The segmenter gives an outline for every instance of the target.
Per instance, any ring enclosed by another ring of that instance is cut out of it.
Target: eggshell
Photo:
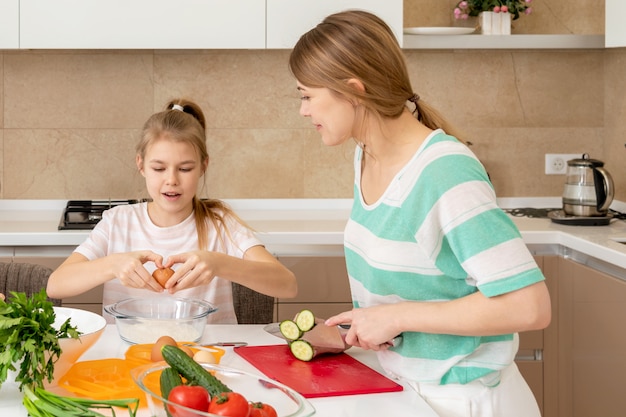
[[[152,275],[162,287],[165,287],[165,285],[169,278],[174,274],[174,270],[170,268],[162,268],[160,269],[156,269],[153,273]]]

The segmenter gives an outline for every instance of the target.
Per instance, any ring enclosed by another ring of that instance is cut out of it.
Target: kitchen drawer
[[[529,386],[535,397],[543,416],[544,415],[543,410],[544,376],[543,361],[535,361],[517,360],[516,363],[522,375]]]
[[[544,330],[536,330],[532,331],[523,332],[519,333],[519,350],[543,349]]]

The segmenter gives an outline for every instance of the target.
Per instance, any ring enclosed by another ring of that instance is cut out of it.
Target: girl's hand
[[[329,326],[335,326],[341,324],[349,324],[350,328],[346,336],[346,342],[351,345],[363,348],[377,351],[386,349],[390,346],[389,342],[402,332],[394,327],[394,315],[395,305],[390,304],[388,305],[379,305],[367,308],[360,308],[341,313],[326,320],[325,324]]]
[[[113,273],[122,283],[125,286],[133,288],[142,288],[151,290],[157,292],[162,292],[163,288],[144,267],[145,262],[153,261],[159,268],[163,267],[162,262],[162,256],[150,251],[137,251],[133,252],[110,255],[110,257]]]
[[[217,274],[217,269],[219,264],[227,259],[227,255],[216,252],[204,251],[199,250],[170,256],[163,267],[170,267],[175,264],[182,264],[175,271],[174,275],[172,275],[165,285],[165,289],[172,293],[185,289],[194,287],[210,283]]]

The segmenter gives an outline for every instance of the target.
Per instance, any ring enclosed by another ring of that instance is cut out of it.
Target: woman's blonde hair
[[[313,29],[301,36],[291,53],[289,61],[289,68],[296,79],[307,88],[327,88],[345,97],[358,99],[368,113],[381,117],[396,118],[400,116],[407,105],[407,101],[413,101],[416,107],[413,112],[421,123],[432,129],[442,128],[448,132],[451,128],[441,115],[416,95],[410,81],[404,55],[392,31],[384,21],[372,13],[358,10],[350,10],[328,16]],[[352,79],[361,80],[365,91],[357,90],[348,81]]]
[[[204,115],[199,105],[189,100],[181,98],[170,101],[164,111],[153,114],[145,123],[142,132],[141,138],[136,147],[137,154],[144,162],[147,149],[153,142],[165,136],[169,139],[178,142],[188,143],[193,146],[202,162],[207,161],[208,167],[209,156],[206,144],[206,124]],[[200,199],[195,195],[192,201],[196,226],[198,235],[199,249],[206,249],[208,245],[208,232],[206,219],[208,218],[218,231],[222,230],[230,236],[225,220],[227,214],[244,225],[242,221],[225,202],[217,199]],[[218,233],[221,239],[222,234]]]

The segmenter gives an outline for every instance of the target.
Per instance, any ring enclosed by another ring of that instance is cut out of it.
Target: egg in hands
[[[155,270],[152,274],[153,278],[163,287],[165,288],[165,284],[174,273],[174,272],[175,271],[168,267],[169,268],[160,268]]]

